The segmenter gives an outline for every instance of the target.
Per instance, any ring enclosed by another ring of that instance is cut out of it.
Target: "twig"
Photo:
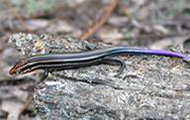
[[[28,107],[32,102],[33,98],[33,93],[30,95],[29,95],[22,108],[20,112],[20,115],[18,116],[22,116],[21,115]]]
[[[111,14],[115,9],[120,2],[122,0],[113,0],[112,2],[107,9],[103,15],[93,24],[82,34],[78,37],[82,40],[89,38],[89,36],[93,34],[107,21]]]
[[[124,3],[123,0],[120,4],[120,6],[122,9],[128,20],[129,22],[131,20],[131,16],[130,12],[129,12],[127,7]]]

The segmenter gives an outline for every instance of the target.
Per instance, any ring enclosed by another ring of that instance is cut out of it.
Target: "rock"
[[[190,104],[189,97],[190,70],[187,64],[180,60],[175,58],[151,56],[124,56],[117,58],[125,60],[127,67],[124,73],[117,77],[114,76],[118,69],[118,66],[106,65],[88,66],[90,67],[71,70],[65,70],[51,73],[46,80],[38,85],[34,95],[34,99],[38,116],[42,119],[56,120],[92,119],[102,120],[107,119],[113,120],[136,119],[190,119]],[[31,45],[34,46],[36,40],[44,41],[44,52],[33,50],[36,48],[27,47],[27,45],[23,45],[24,47],[19,48],[22,53],[28,53],[23,55],[27,56],[39,54],[59,52],[63,53],[85,51],[86,50],[86,45],[92,44],[73,38],[69,38],[61,36],[45,35],[40,36],[34,35],[35,37],[30,37],[31,39],[26,38]],[[96,48],[104,48],[109,46],[101,43],[95,43]],[[32,35],[22,34],[16,34],[17,38],[21,35],[23,39],[28,36],[34,36]],[[17,41],[13,35],[10,39],[11,40]],[[10,42],[13,43],[18,43],[16,42]]]

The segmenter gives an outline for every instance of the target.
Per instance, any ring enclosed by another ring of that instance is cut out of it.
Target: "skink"
[[[70,69],[74,69],[82,67],[86,67],[99,64],[112,63],[118,63],[122,66],[121,67],[120,71],[122,72],[123,68],[125,67],[125,63],[120,60],[111,58],[120,55],[144,55],[142,54],[151,55],[156,55],[163,56],[176,57],[188,62],[190,61],[190,56],[188,56],[184,54],[170,51],[160,50],[146,49],[140,48],[120,47],[112,47],[114,48],[109,48],[93,50],[82,52],[77,53],[61,54],[46,54],[38,56],[35,56],[24,59],[22,59],[14,65],[10,72],[11,75],[15,75],[28,73],[39,69],[42,69],[48,72],[53,71],[63,70]]]

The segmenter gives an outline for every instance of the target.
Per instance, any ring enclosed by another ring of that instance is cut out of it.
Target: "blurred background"
[[[181,50],[190,51],[190,0],[0,0],[0,68],[0,120],[30,120],[34,119],[36,115],[34,106],[32,100],[32,92],[19,89],[30,85],[35,81],[28,81],[25,76],[12,77],[8,73],[10,68],[19,58],[16,50],[9,45],[8,42],[9,38],[12,34],[21,32],[39,34],[49,33],[53,34],[78,37],[81,39],[91,42],[102,42],[118,46],[143,47],[154,49],[164,49],[171,50],[176,49]],[[90,29],[94,32],[89,33]]]

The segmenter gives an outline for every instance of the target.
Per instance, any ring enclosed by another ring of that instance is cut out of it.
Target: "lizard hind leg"
[[[113,76],[117,77],[120,76],[123,72],[126,67],[126,65],[124,61],[117,59],[106,57],[101,59],[103,60],[103,63],[108,64],[113,64],[111,65],[119,64],[120,66],[120,68],[118,70],[116,75]]]

